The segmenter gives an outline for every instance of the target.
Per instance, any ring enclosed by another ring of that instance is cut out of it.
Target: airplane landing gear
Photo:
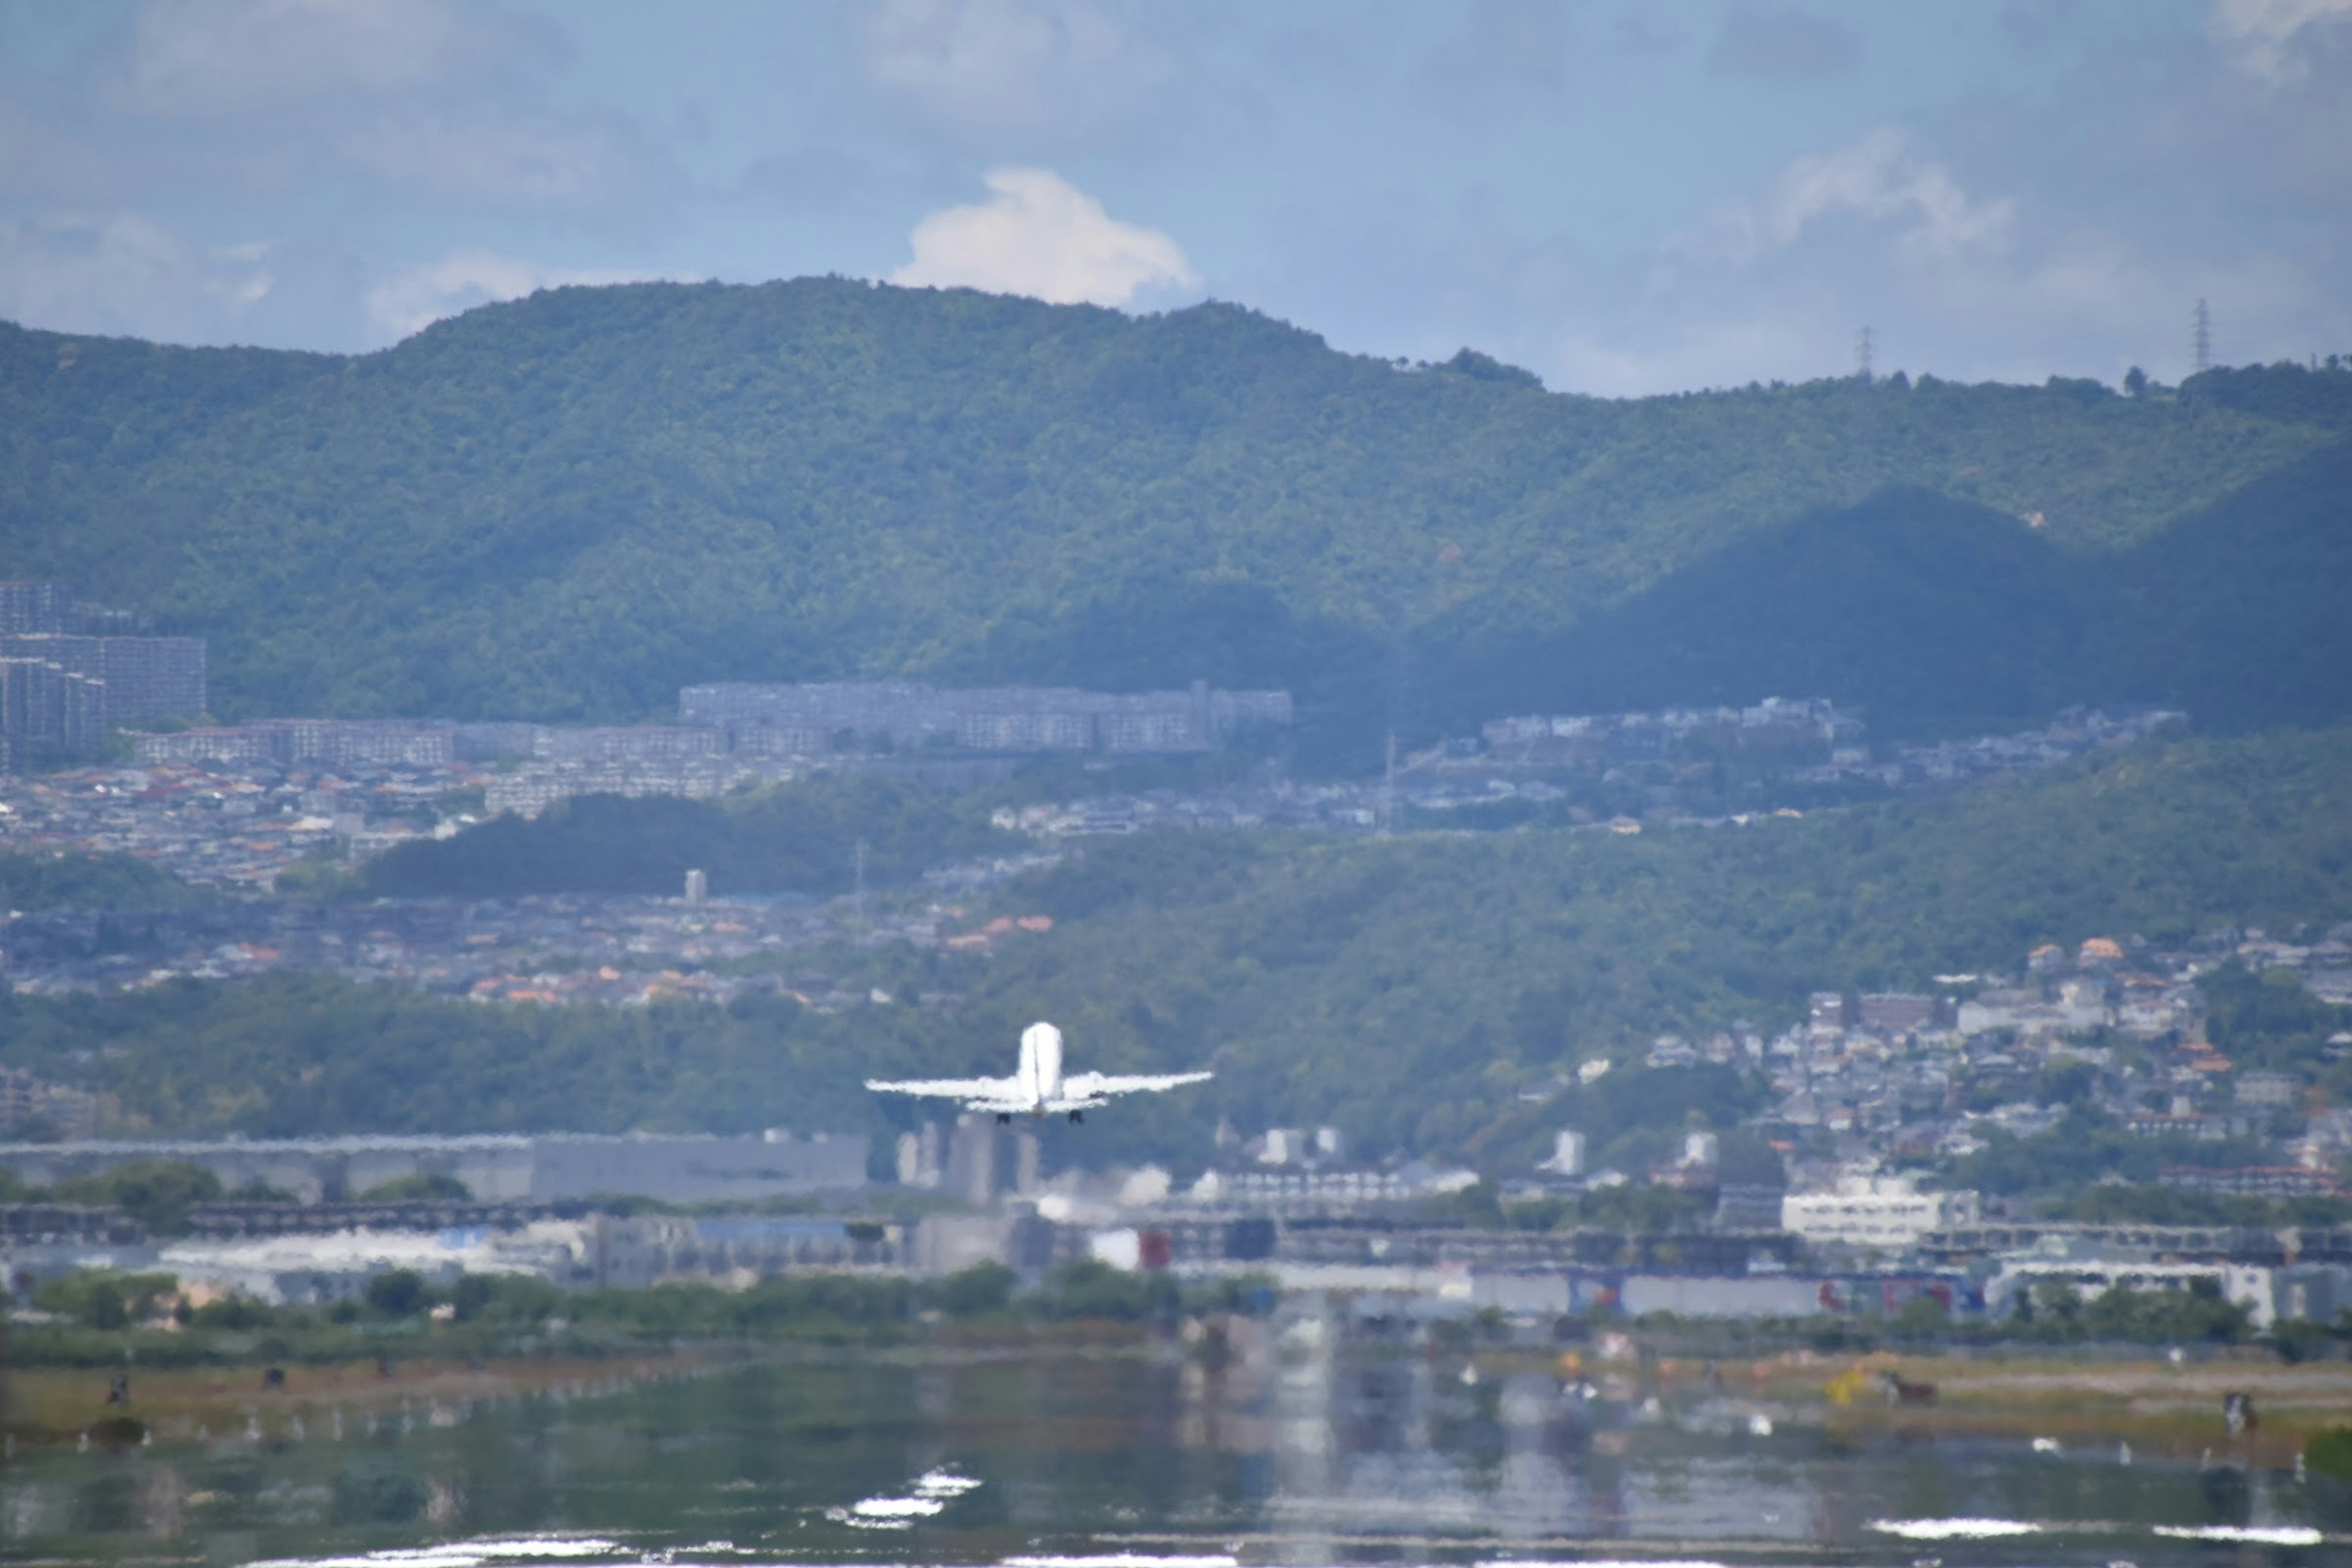
[[[1082,1123],[1084,1119],[1082,1110],[1073,1110],[1068,1112],[1068,1121],[1073,1123]]]

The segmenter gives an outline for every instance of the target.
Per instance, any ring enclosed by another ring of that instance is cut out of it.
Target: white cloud
[[[2257,363],[2347,340],[2352,316],[2329,293],[2310,259],[2250,246],[2234,256],[2178,257],[2151,252],[2112,232],[2090,227],[2020,236],[2000,247],[1923,247],[1907,232],[1857,241],[1847,236],[1804,237],[1800,225],[1786,267],[1753,267],[1729,255],[1674,257],[1655,272],[1639,306],[1603,316],[1587,313],[1559,332],[1535,359],[1550,385],[1616,397],[1843,374],[1853,370],[1855,337],[1864,323],[1875,324],[1878,368],[1906,367],[1964,380],[2037,381],[2054,372],[2116,381],[2135,363],[2168,381],[2188,373],[2191,305],[2207,299],[2214,313],[2216,357],[2223,363]]]
[[[2221,43],[2235,67],[2274,83],[2299,77],[2305,64],[2297,50],[2309,33],[2326,25],[2352,21],[2352,0],[2215,0],[2209,22],[2210,30]]]
[[[1043,109],[1042,78],[1058,63],[1089,67],[1117,53],[1120,38],[1115,26],[1087,6],[1072,5],[1041,8],[1011,0],[887,0],[871,13],[867,28],[867,72],[878,84],[908,94],[956,119],[984,123],[1034,119]]]
[[[1110,219],[1100,204],[1048,170],[1002,167],[984,176],[992,197],[985,203],[948,208],[921,219],[910,237],[914,258],[891,276],[891,281],[908,286],[961,287],[1034,297],[1054,303],[1124,304],[1143,289],[1192,289],[1200,284],[1177,243],[1166,233]]]
[[[1915,292],[1914,309],[1952,331],[1971,334],[1971,351],[1982,358],[1978,374],[2030,380],[2033,364],[2049,364],[2054,354],[2072,355],[2070,373],[2115,376],[2134,362],[2166,378],[2188,373],[2192,302],[2207,299],[2214,312],[2214,350],[2220,363],[2252,363],[2298,354],[2315,342],[2339,342],[2352,323],[2317,284],[2306,261],[2255,248],[2235,257],[2165,258],[2147,254],[2112,234],[2081,231],[2051,243],[2029,264],[1948,269]]]
[[[1846,374],[1860,328],[1876,326],[1878,364],[1969,379],[2038,380],[2053,372],[2116,380],[2135,363],[2166,380],[2188,371],[2190,310],[2202,298],[2215,312],[2217,357],[2229,363],[2266,360],[2345,341],[2352,327],[2323,258],[2252,233],[2187,255],[2087,216],[2061,194],[2028,201],[1974,194],[1972,184],[1893,130],[1880,129],[1844,147],[1792,160],[1753,197],[1664,247],[1623,308],[1603,313],[1571,304],[1535,362],[1555,386],[1619,395]]]
[[[250,244],[213,251],[199,247],[140,212],[52,213],[29,220],[0,220],[0,316],[38,328],[183,339],[200,330],[216,336],[245,310],[268,296],[277,282],[268,265],[268,246]]]
[[[646,275],[618,271],[554,268],[491,251],[469,248],[454,251],[437,261],[395,272],[368,289],[365,301],[369,320],[381,332],[393,339],[404,338],[438,321],[479,305],[519,299],[542,289],[572,284],[604,284],[645,280]]]
[[[1901,245],[1918,258],[1951,258],[1969,251],[2002,249],[2010,242],[2015,206],[2010,198],[1974,201],[1941,164],[1916,156],[1902,132],[1880,127],[1843,149],[1795,159],[1758,201],[1718,213],[1712,226],[1713,247],[1743,264],[1790,247],[1817,220],[1843,213],[1878,220],[1906,220]]]
[[[110,91],[120,107],[161,115],[215,118],[351,93],[383,95],[416,89],[466,66],[505,53],[521,37],[523,29],[493,15],[467,14],[447,0],[149,0],[133,26],[126,59]]]
[[[1818,321],[1814,314],[1780,304],[1760,315],[1741,319],[1688,322],[1647,342],[1606,341],[1586,331],[1573,331],[1556,346],[1547,383],[1561,390],[1597,396],[1632,397],[1781,380],[1791,381],[1840,374],[1851,366],[1838,347],[1841,327]]]

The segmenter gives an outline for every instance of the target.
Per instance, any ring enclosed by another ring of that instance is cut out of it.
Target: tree
[[[405,1318],[414,1316],[432,1304],[431,1293],[424,1276],[414,1269],[395,1268],[374,1274],[368,1281],[363,1296],[369,1306],[389,1317]]]
[[[1003,1310],[1009,1303],[1017,1279],[1013,1270],[999,1263],[984,1262],[939,1279],[932,1288],[932,1297],[940,1310],[952,1317],[972,1317]]]
[[[2223,1300],[2219,1282],[2208,1278],[2190,1280],[2185,1289],[2133,1289],[2121,1286],[2112,1287],[2089,1302],[2081,1314],[2084,1325],[2092,1337],[2154,1343],[2200,1342],[2231,1342],[2245,1338],[2249,1331],[2250,1309]]]
[[[360,1202],[390,1204],[444,1202],[472,1203],[475,1196],[465,1183],[457,1177],[439,1173],[415,1173],[382,1183],[359,1195]]]
[[[120,1330],[152,1316],[161,1302],[178,1294],[178,1281],[175,1276],[163,1273],[131,1274],[110,1268],[82,1268],[42,1283],[35,1292],[34,1305],[40,1310],[67,1317],[86,1327],[102,1330]]]
[[[51,1194],[58,1201],[99,1204],[118,1207],[155,1235],[176,1235],[186,1228],[188,1210],[194,1204],[218,1201],[223,1195],[222,1184],[212,1172],[184,1162],[151,1160],[126,1163],[94,1175],[57,1183]]]

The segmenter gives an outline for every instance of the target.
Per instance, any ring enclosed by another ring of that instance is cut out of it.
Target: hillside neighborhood
[[[1873,746],[1863,715],[1820,698],[1645,712],[1519,716],[1395,757],[1375,779],[1295,780],[1284,765],[1290,694],[1192,689],[1139,694],[872,683],[685,688],[676,723],[593,728],[412,720],[269,720],[132,736],[131,760],[27,771],[41,734],[18,735],[19,771],[0,783],[0,848],[133,858],[194,889],[168,907],[9,910],[0,949],[9,988],[29,997],[310,971],[482,1003],[631,1006],[770,996],[821,1015],[962,1005],[953,982],[890,991],[847,978],[856,955],[895,946],[971,963],[1053,931],[1045,914],[992,911],[990,890],[1098,838],[1150,830],[1265,829],[1349,836],[1475,831],[1724,832],[1885,796],[2047,768],[2183,724],[2178,711],[2071,710],[2027,732]],[[891,1187],[951,1203],[922,1221],[851,1233],[845,1222],[583,1219],[583,1190],[523,1184],[466,1139],[368,1144],[377,1175],[451,1181],[481,1204],[489,1252],[442,1257],[420,1238],[394,1249],[438,1268],[525,1268],[566,1284],[610,1282],[622,1252],[635,1279],[812,1264],[942,1273],[985,1259],[1032,1267],[1091,1255],[1130,1268],[1269,1267],[1293,1281],[1350,1280],[1453,1300],[1454,1269],[1486,1305],[1777,1315],[1895,1307],[1927,1293],[1947,1312],[2004,1314],[2053,1271],[2078,1284],[2210,1276],[2260,1322],[2352,1294],[2352,1232],[2284,1245],[2237,1233],[2131,1233],[2020,1211],[1966,1175],[2091,1117],[2146,1143],[2145,1184],[2216,1199],[2335,1199],[2352,1143],[2352,1112],[2326,1105],[2302,1073],[2230,1057],[2210,1029],[2216,983],[2283,987],[2335,1020],[2320,1047],[2330,1063],[2352,1047],[2351,923],[2285,942],[2255,929],[2214,931],[2182,947],[2092,932],[2021,954],[2012,972],[1911,976],[1906,990],[1818,993],[1774,1024],[1728,1016],[1687,1036],[1570,1042],[1569,1065],[1517,1090],[1526,1118],[1555,1122],[1541,1155],[1453,1169],[1399,1155],[1364,1163],[1337,1128],[1222,1126],[1204,1165],[1048,1169],[1035,1136],[966,1119],[927,1122],[856,1157],[859,1136],[836,1132],[824,1183],[852,1207]],[[993,809],[1005,852],[929,868],[913,888],[712,896],[706,870],[688,868],[675,893],[357,899],[344,880],[377,856],[590,795],[714,799],[834,773],[882,773],[954,792],[1004,786],[1048,759],[1102,786]],[[296,1141],[258,1177],[264,1146],[121,1143],[121,1107],[71,1073],[0,1072],[0,1130],[22,1171],[96,1169],[145,1152],[298,1191],[316,1216],[227,1205],[156,1256],[186,1269],[261,1226],[284,1267],[242,1264],[227,1285],[268,1295],[352,1288],[383,1259],[319,1232],[348,1200],[348,1159]],[[1712,1071],[1749,1086],[1761,1105],[1737,1125],[1701,1127],[1633,1163],[1599,1158],[1625,1141],[1576,1108],[1622,1084]],[[1486,1192],[1501,1215],[1569,1212],[1649,1190],[1661,1195],[1621,1245],[1584,1227],[1468,1229],[1431,1216]],[[11,1269],[29,1280],[89,1251],[65,1215],[20,1216]],[[1118,768],[1234,752],[1236,763],[1192,783],[1121,788]],[[672,1167],[639,1162],[604,1178],[661,1201],[711,1200]],[[540,1159],[526,1138],[496,1160]]]

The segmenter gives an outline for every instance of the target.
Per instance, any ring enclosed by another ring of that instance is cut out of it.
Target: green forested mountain
[[[991,828],[982,807],[968,800],[955,800],[910,781],[868,776],[831,776],[726,797],[721,801],[592,795],[558,803],[530,821],[506,815],[448,839],[405,843],[364,866],[357,879],[365,891],[381,896],[509,898],[524,894],[584,891],[675,893],[688,868],[705,868],[714,893],[790,891],[829,896],[852,889],[857,844],[866,846],[866,876],[877,886],[908,883],[934,865],[1028,846],[1027,841]]]
[[[2346,713],[2344,616],[2352,373],[2221,371],[2136,399],[2078,382],[2035,388],[1855,380],[1622,402],[1550,394],[1478,354],[1415,368],[1337,353],[1309,333],[1223,305],[1144,319],[999,297],[807,279],[757,287],[653,285],[557,290],[443,322],[390,351],[361,357],[169,348],[0,328],[0,574],[54,576],[212,639],[217,708],[226,716],[277,711],[626,719],[662,713],[685,681],[893,674],[1160,685],[1192,679],[1292,685],[1305,702],[1305,760],[1362,766],[1386,728],[1460,730],[1499,711],[1811,691],[1870,703],[1882,733],[2031,716],[2063,701],[2176,699],[2218,722],[2266,703],[2265,720],[2319,721]]]
[[[2017,971],[2031,946],[2103,934],[2176,941],[2242,921],[2281,930],[2352,917],[2352,731],[2315,734],[2153,742],[2038,780],[1734,828],[1691,828],[1625,838],[1601,832],[1451,835],[1255,848],[1178,837],[1109,845],[1016,888],[1005,902],[1055,916],[1052,942],[1007,947],[972,994],[994,1002],[999,1021],[1045,1016],[1119,1060],[1184,1061],[1216,1053],[1223,1070],[1213,1097],[1240,1120],[1333,1119],[1370,1147],[1476,1149],[1528,1127],[1517,1090],[1589,1056],[1631,1054],[1662,1030],[1700,1035],[1743,1016],[1769,1030],[1798,1019],[1808,991],[1927,988],[1937,973]]]
[[[2352,731],[2238,739],[2164,739],[2036,779],[1737,828],[1421,837],[1349,842],[1202,834],[1097,842],[1081,857],[1004,889],[992,913],[1051,913],[1054,929],[1003,942],[993,957],[886,948],[808,956],[857,993],[882,987],[896,1002],[822,1016],[783,997],[647,1008],[493,1006],[298,976],[48,1000],[0,994],[0,1063],[105,1089],[147,1126],[276,1132],[362,1130],[870,1128],[913,1111],[862,1093],[862,1078],[1000,1070],[1020,1026],[1042,1016],[1065,1025],[1077,1064],[1118,1071],[1214,1063],[1214,1084],[1052,1136],[1117,1137],[1121,1154],[1202,1155],[1220,1114],[1244,1127],[1335,1121],[1370,1154],[1401,1148],[1519,1160],[1565,1112],[1518,1097],[1595,1054],[1621,1061],[1595,1113],[1637,1153],[1695,1110],[1719,1123],[1757,1103],[1758,1087],[1723,1070],[1643,1072],[1632,1064],[1656,1032],[1703,1034],[1743,1016],[1769,1031],[1798,1018],[1809,990],[1926,986],[1936,973],[2015,969],[2031,944],[2136,932],[2163,942],[2246,921],[2280,931],[2352,917]],[[2224,991],[2218,1012],[2233,1052],[2263,1062],[2311,1034],[2311,1021],[2263,994]],[[2337,1096],[2352,1089],[2352,1063],[2318,1064]]]

